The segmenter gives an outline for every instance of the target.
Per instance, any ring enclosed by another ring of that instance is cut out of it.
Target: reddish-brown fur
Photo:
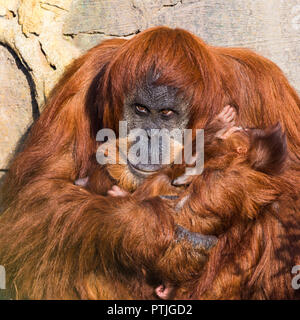
[[[219,48],[206,45],[198,38],[182,30],[160,27],[145,31],[130,40],[107,40],[74,62],[52,93],[40,118],[33,127],[22,152],[15,158],[3,188],[3,212],[0,219],[0,263],[6,267],[9,283],[18,298],[57,299],[78,298],[145,298],[139,287],[131,287],[132,279],[141,279],[141,287],[145,281],[141,270],[152,271],[161,279],[188,280],[181,271],[185,269],[187,257],[194,272],[183,296],[197,298],[293,298],[295,293],[291,287],[291,268],[298,263],[300,234],[299,201],[290,200],[289,184],[298,192],[300,169],[299,98],[277,66],[268,60],[246,49]],[[143,80],[153,67],[161,74],[157,83],[174,86],[190,100],[190,127],[201,128],[217,114],[223,105],[232,104],[237,108],[239,115],[238,123],[243,126],[263,128],[280,121],[287,136],[290,161],[284,177],[264,178],[243,179],[224,178],[216,190],[213,177],[203,175],[206,193],[193,192],[202,196],[190,202],[202,216],[198,223],[203,232],[220,234],[219,242],[211,254],[202,276],[199,255],[174,243],[174,213],[169,203],[158,198],[142,199],[133,196],[111,201],[110,197],[93,194],[72,184],[77,177],[86,177],[93,164],[96,147],[95,134],[102,126],[118,130],[118,122],[121,118],[124,97]],[[219,199],[218,190],[232,184],[243,197],[243,213],[232,217],[233,192]],[[261,204],[272,200],[280,195],[280,210],[269,208],[259,213],[252,209],[255,200]],[[161,261],[169,259],[178,250],[178,263],[168,264],[170,269],[160,268]],[[228,212],[222,212],[219,205],[228,203]],[[216,196],[214,203],[210,203],[210,193]],[[181,273],[184,279],[177,279]]]
[[[293,289],[291,284],[292,278],[291,270],[294,265],[300,265],[300,238],[298,189],[294,189],[298,180],[289,176],[287,167],[288,163],[285,147],[285,138],[279,125],[263,131],[254,129],[234,132],[226,140],[216,139],[206,144],[206,162],[203,174],[196,177],[191,177],[191,183],[185,192],[180,192],[181,198],[189,197],[182,208],[175,217],[176,223],[194,232],[217,235],[219,239],[217,244],[210,252],[202,274],[178,293],[177,297],[204,299],[285,299],[300,298],[300,292]],[[147,190],[147,183],[140,190],[140,192]],[[167,172],[168,177],[173,178],[173,172]],[[190,272],[188,264],[185,271]],[[155,177],[151,184],[155,185]]]

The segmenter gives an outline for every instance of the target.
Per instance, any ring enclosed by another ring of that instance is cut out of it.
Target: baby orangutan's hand
[[[221,125],[221,129],[216,131],[214,134],[214,137],[224,140],[228,138],[233,133],[242,129],[239,127],[235,126],[236,112],[235,108],[228,105],[223,108],[223,109],[216,117],[208,126],[210,127],[210,131],[213,129],[219,128]],[[194,175],[185,173],[173,180],[172,184],[176,186],[188,185],[193,181]],[[195,166],[196,160],[198,155],[196,154],[194,158],[194,163],[190,164]]]
[[[167,282],[167,283],[159,285],[159,286],[155,288],[155,292],[158,297],[163,300],[167,300],[172,299],[176,292],[176,290],[175,286],[170,283]]]
[[[234,126],[235,124],[236,112],[235,108],[234,108],[229,105],[226,105],[223,110],[217,115],[216,120],[221,121],[226,125]]]
[[[241,128],[236,126],[235,127],[236,112],[235,108],[234,108],[229,105],[228,105],[224,107],[224,108],[217,116],[215,121],[219,121],[223,124],[223,128],[216,133],[216,138],[222,139],[224,140],[228,138],[231,134],[237,131],[241,130]]]

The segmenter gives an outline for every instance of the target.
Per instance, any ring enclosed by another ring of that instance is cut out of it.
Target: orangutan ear
[[[259,129],[255,129],[251,130],[250,151],[250,162],[253,169],[272,175],[281,173],[285,166],[287,158],[287,147],[286,136],[283,132],[280,123],[277,124],[264,130]]]

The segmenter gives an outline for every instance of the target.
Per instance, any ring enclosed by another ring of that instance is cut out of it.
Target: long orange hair
[[[290,164],[287,174],[294,178],[295,189],[300,186],[300,133],[298,128],[300,121],[300,100],[280,69],[272,62],[246,49],[219,48],[210,46],[194,35],[184,30],[157,27],[142,32],[129,40],[115,39],[105,41],[78,59],[69,67],[61,80],[53,90],[38,121],[34,124],[22,151],[13,161],[2,190],[2,206],[4,214],[0,216],[0,262],[6,266],[9,277],[12,281],[18,277],[20,286],[26,276],[24,288],[35,288],[34,297],[39,297],[48,292],[48,296],[53,296],[55,291],[63,294],[68,286],[81,279],[84,270],[90,270],[89,261],[103,265],[115,256],[105,256],[105,249],[110,253],[112,241],[103,238],[104,245],[103,254],[93,252],[99,237],[97,226],[101,223],[97,210],[100,199],[104,209],[109,203],[104,199],[94,198],[89,194],[80,190],[73,185],[75,178],[86,176],[93,162],[97,145],[95,139],[97,130],[104,127],[117,130],[125,97],[153,72],[157,75],[157,83],[175,87],[189,102],[189,128],[201,128],[216,115],[224,105],[231,104],[238,110],[238,122],[241,126],[262,128],[280,122],[287,136]],[[268,220],[264,225],[267,229],[269,241],[290,231],[279,231]],[[81,256],[65,247],[66,243],[80,244],[83,240],[85,250],[80,251]],[[221,247],[209,266],[215,266],[223,252]],[[120,231],[107,230],[105,234],[120,235]],[[113,219],[102,220],[113,228]],[[35,279],[35,273],[44,276]],[[127,223],[134,223],[134,216]],[[290,238],[298,236],[294,232]],[[109,249],[104,246],[109,243]]]

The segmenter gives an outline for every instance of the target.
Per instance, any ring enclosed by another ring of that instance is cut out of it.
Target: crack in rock
[[[179,4],[183,4],[183,2],[184,1],[180,0],[179,1],[173,4],[166,4],[162,5],[163,9],[165,7],[174,7],[178,5]]]
[[[73,39],[77,36],[81,34],[92,35],[93,35],[97,34],[106,36],[111,37],[129,37],[137,34],[141,32],[140,28],[135,31],[127,34],[120,34],[106,33],[102,31],[93,30],[89,31],[81,31],[77,33],[65,33],[62,35],[69,37],[70,37]]]
[[[70,11],[66,9],[57,5],[46,2],[40,2],[40,6],[42,9],[52,11],[49,7],[48,9],[47,6],[55,8],[61,10],[68,12]]]
[[[4,13],[0,14],[0,18],[2,18],[9,19],[9,20],[14,18],[16,17],[16,13],[14,11],[6,9],[8,10]]]
[[[44,51],[42,43],[39,41],[41,51],[45,57],[46,60],[49,66],[54,70],[55,70],[57,69],[55,65],[49,61],[48,57],[45,51]]]

